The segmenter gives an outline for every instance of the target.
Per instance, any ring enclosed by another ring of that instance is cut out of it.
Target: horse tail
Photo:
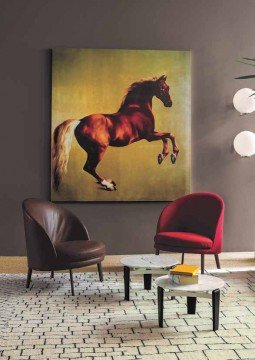
[[[73,137],[75,129],[80,122],[80,120],[66,120],[56,127],[53,134],[52,143],[52,162],[53,184],[54,191],[58,191],[61,181],[62,177],[67,171],[67,166]]]

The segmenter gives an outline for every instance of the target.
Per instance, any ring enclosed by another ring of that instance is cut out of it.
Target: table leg
[[[195,314],[196,312],[196,297],[187,297],[187,306],[188,314]]]
[[[213,331],[217,331],[219,327],[219,315],[220,297],[220,291],[221,290],[217,289],[213,291],[212,292],[212,299],[213,317]]]
[[[125,300],[129,301],[130,299],[130,268],[126,266],[124,266],[124,284],[125,296]]]
[[[144,274],[144,289],[147,290],[151,290],[152,274]]]
[[[158,287],[157,289],[158,295],[158,315],[159,327],[163,328],[163,316],[164,300],[164,289],[162,287]]]

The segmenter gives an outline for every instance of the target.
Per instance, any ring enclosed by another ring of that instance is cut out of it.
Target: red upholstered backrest
[[[180,198],[172,202],[164,208],[159,219],[158,224],[157,232],[167,232],[171,231],[186,232],[191,232],[203,235],[212,239],[213,240],[222,239],[223,229],[224,201],[219,195],[212,193],[194,193]]]

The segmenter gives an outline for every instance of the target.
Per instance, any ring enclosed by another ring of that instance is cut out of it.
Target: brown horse
[[[67,167],[73,134],[74,133],[79,144],[87,153],[87,160],[84,166],[84,170],[93,176],[104,189],[109,190],[116,190],[116,183],[113,181],[100,176],[96,171],[96,167],[102,159],[108,147],[108,146],[119,147],[125,146],[140,140],[155,141],[160,139],[163,143],[163,148],[162,153],[157,156],[159,165],[169,153],[168,139],[172,141],[173,151],[171,155],[171,160],[174,164],[179,151],[173,135],[168,132],[155,132],[155,120],[152,111],[152,98],[155,96],[162,101],[165,107],[172,107],[172,101],[169,92],[169,87],[166,83],[166,75],[160,77],[133,83],[128,90],[126,95],[118,111],[113,114],[94,114],[87,116],[80,120],[67,120],[57,126],[53,134],[52,157],[53,171],[54,181],[53,185],[55,190],[58,191],[63,174],[67,172]]]

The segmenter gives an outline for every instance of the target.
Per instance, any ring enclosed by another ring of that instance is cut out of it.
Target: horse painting
[[[129,88],[119,109],[116,113],[110,114],[94,114],[87,116],[80,120],[66,120],[56,127],[53,134],[52,154],[53,174],[53,186],[56,191],[60,190],[61,181],[63,174],[67,172],[67,167],[73,134],[79,144],[87,153],[87,159],[83,169],[88,173],[94,177],[103,189],[110,191],[116,190],[117,186],[114,181],[97,173],[97,167],[99,163],[103,158],[108,146],[117,147],[121,147],[129,145],[140,140],[155,141],[161,140],[163,143],[163,148],[157,159],[159,165],[169,153],[169,145],[168,140],[171,140],[173,151],[170,157],[172,163],[174,164],[177,158],[179,150],[176,143],[174,135],[169,132],[161,132],[155,131],[155,119],[152,110],[152,100],[154,96],[161,100],[165,107],[172,107],[172,102],[169,91],[169,87],[166,82],[166,75],[133,83]]]

